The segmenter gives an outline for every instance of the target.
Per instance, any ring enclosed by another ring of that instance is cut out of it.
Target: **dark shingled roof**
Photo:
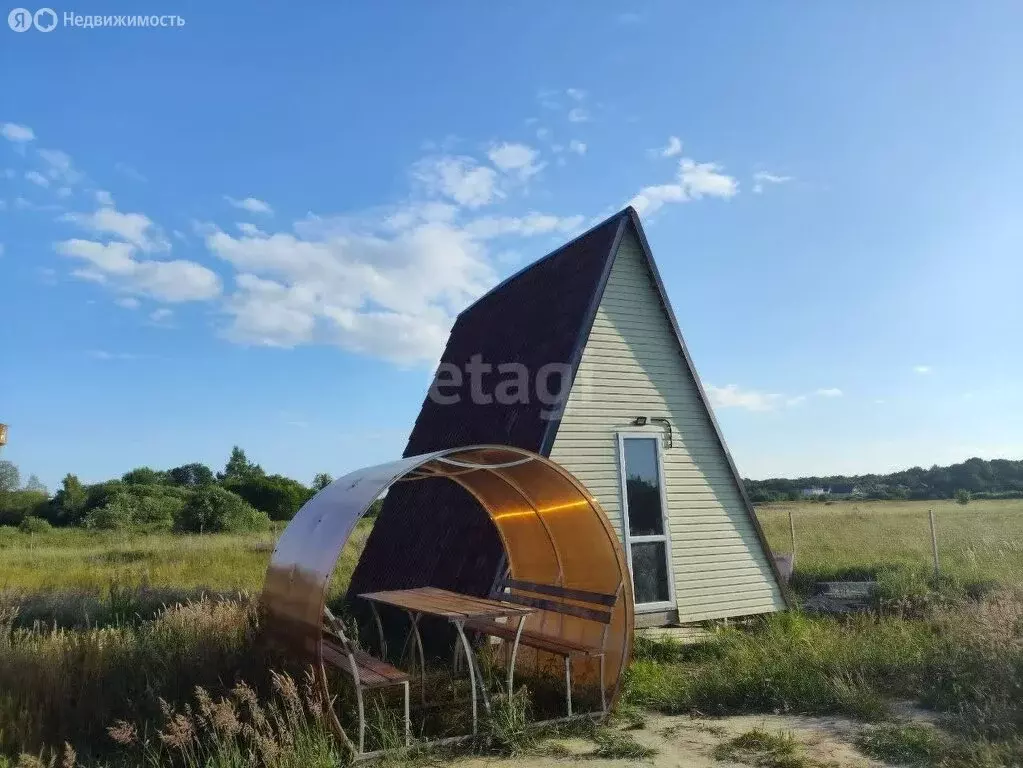
[[[493,393],[493,384],[502,379],[495,366],[507,363],[522,363],[531,375],[528,404],[473,404],[467,375],[460,386],[442,389],[443,395],[459,394],[459,402],[443,405],[426,396],[403,456],[472,444],[506,444],[548,455],[557,423],[543,415],[552,409],[535,396],[535,376],[542,366],[553,363],[576,368],[620,237],[629,214],[626,209],[504,281],[458,316],[441,359],[463,371],[475,354],[495,367],[495,374],[485,378],[484,392]],[[469,494],[448,480],[430,480],[392,486],[351,580],[350,593],[417,586],[425,583],[473,594],[487,594],[504,551],[494,527]],[[437,538],[457,537],[462,546],[443,547]],[[561,382],[554,376],[548,389],[558,393]]]

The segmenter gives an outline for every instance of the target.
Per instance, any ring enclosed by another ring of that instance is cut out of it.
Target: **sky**
[[[94,482],[142,465],[164,468],[198,460],[221,468],[235,443],[268,470],[308,480],[400,456],[454,316],[492,285],[628,203],[639,211],[671,302],[741,473],[752,478],[880,471],[980,457],[1023,458],[1023,139],[1023,6],[1016,2],[956,3],[312,3],[307,5],[161,2],[89,2],[53,9],[57,15],[174,14],[184,25],[0,30],[0,288],[5,316],[0,337],[0,421],[11,425],[4,456],[54,489],[67,471]]]

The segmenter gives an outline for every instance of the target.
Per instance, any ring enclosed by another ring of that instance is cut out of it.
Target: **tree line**
[[[235,446],[222,471],[216,473],[205,464],[191,463],[165,470],[141,467],[129,471],[120,478],[92,484],[82,484],[76,475],[69,473],[63,479],[60,487],[52,496],[34,474],[22,486],[18,469],[11,461],[0,461],[0,525],[17,526],[26,531],[41,531],[56,526],[75,526],[105,530],[128,529],[147,532],[170,531],[197,533],[255,531],[268,529],[273,521],[289,521],[303,504],[333,480],[326,472],[316,475],[310,487],[283,475],[266,473],[261,466],[250,461],[241,447]]]
[[[790,479],[744,480],[748,494],[754,503],[795,500],[805,497],[804,489],[817,489],[830,490],[830,495],[847,495],[868,499],[900,499],[919,500],[952,499],[962,502],[971,498],[1023,498],[1023,461],[999,459],[989,460],[971,458],[963,462],[944,467],[935,465],[928,469],[916,467],[888,474],[813,476]]]

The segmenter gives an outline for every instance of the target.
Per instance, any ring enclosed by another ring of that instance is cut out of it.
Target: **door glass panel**
[[[669,600],[668,578],[666,562],[666,547],[663,541],[632,543],[632,565],[635,600],[637,604],[665,602]]]
[[[630,534],[634,536],[663,535],[663,522],[657,449],[657,440],[652,438],[628,438],[623,441],[629,525]]]

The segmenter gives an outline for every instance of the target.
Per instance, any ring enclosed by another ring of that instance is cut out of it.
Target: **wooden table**
[[[386,658],[386,642],[377,605],[384,604],[404,610],[410,618],[412,630],[419,653],[421,669],[425,677],[425,655],[418,625],[420,618],[425,615],[446,619],[455,627],[468,661],[472,704],[473,732],[477,732],[477,703],[476,688],[478,683],[485,706],[489,710],[489,702],[478,663],[465,634],[464,626],[467,621],[479,619],[517,619],[518,623],[509,661],[508,688],[511,695],[515,662],[519,641],[526,617],[535,612],[535,608],[466,595],[434,587],[420,587],[411,589],[374,592],[357,595],[369,602],[380,638],[382,655]]]

